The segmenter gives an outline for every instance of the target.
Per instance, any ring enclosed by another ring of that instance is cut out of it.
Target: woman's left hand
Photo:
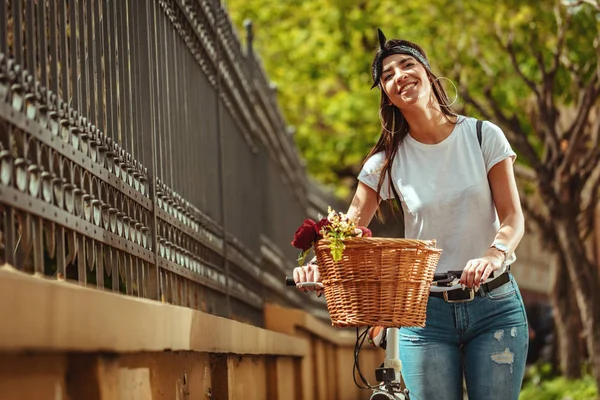
[[[481,283],[485,282],[488,278],[495,270],[499,270],[502,266],[503,258],[495,255],[485,255],[485,256],[468,261],[461,275],[460,283],[469,288],[473,288],[478,289]]]

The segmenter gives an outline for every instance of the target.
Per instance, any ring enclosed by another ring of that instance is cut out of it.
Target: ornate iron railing
[[[263,302],[276,296],[279,301],[301,304],[296,292],[275,290],[296,256],[288,241],[305,214],[317,211],[307,195],[311,187],[276,102],[274,92],[252,48],[251,29],[248,25],[248,47],[244,52],[223,6],[216,0],[4,0],[0,5],[0,197],[2,260],[22,270],[141,297],[160,300],[262,325]]]

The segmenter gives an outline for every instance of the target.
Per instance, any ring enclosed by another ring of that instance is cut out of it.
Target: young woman
[[[460,285],[431,287],[425,328],[400,328],[400,350],[404,379],[412,400],[462,400],[463,376],[470,399],[503,400],[518,398],[524,373],[528,344],[528,328],[522,297],[508,266],[516,259],[514,252],[524,233],[524,220],[513,171],[514,154],[500,127],[485,121],[481,128],[481,144],[477,136],[477,123],[475,119],[455,114],[451,109],[447,96],[431,68],[425,53],[418,45],[404,40],[387,40],[379,30],[380,48],[374,58],[372,69],[374,85],[381,89],[380,117],[382,121],[382,131],[378,142],[368,155],[358,178],[359,184],[347,214],[358,217],[361,225],[368,225],[382,200],[399,200],[404,214],[406,238],[435,239],[443,251],[436,272],[451,277],[453,270],[460,279]],[[319,280],[317,265],[312,264],[294,269],[295,282]]]

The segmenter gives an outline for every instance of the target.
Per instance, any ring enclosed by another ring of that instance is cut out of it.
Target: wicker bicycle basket
[[[323,239],[318,241],[314,247],[324,288],[327,305],[333,326],[340,327],[373,326],[395,327],[408,326],[424,327],[430,286],[442,251],[436,247],[435,240],[425,241],[421,240],[386,238],[352,238],[343,241],[345,246],[341,260],[337,262],[333,260],[329,247],[330,241]]]

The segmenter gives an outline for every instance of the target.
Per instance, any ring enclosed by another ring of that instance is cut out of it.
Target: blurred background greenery
[[[425,48],[436,76],[444,76],[467,88],[475,99],[489,89],[501,108],[508,111],[521,110],[524,114],[529,108],[529,89],[514,71],[511,60],[504,48],[510,36],[514,37],[514,48],[518,62],[526,76],[536,79],[541,75],[537,60],[531,55],[538,53],[550,64],[552,51],[557,47],[557,5],[551,1],[528,0],[474,1],[437,0],[403,2],[383,0],[228,0],[227,5],[233,20],[243,32],[243,20],[250,19],[254,23],[255,49],[262,59],[269,77],[278,87],[279,102],[289,124],[295,128],[295,141],[307,163],[309,173],[321,182],[332,187],[339,196],[345,197],[351,194],[361,162],[380,134],[378,89],[369,90],[371,83],[370,67],[376,46],[376,28],[380,27],[388,38],[396,37],[411,40]],[[596,60],[596,50],[592,45],[597,36],[597,23],[592,8],[584,4],[568,8],[575,20],[569,31],[566,49],[576,60]],[[568,105],[577,94],[567,70],[559,70],[555,92],[563,104]],[[477,110],[470,110],[460,95],[456,109],[477,116]],[[443,81],[451,100],[456,93],[453,86]],[[526,114],[517,115],[527,124]]]

